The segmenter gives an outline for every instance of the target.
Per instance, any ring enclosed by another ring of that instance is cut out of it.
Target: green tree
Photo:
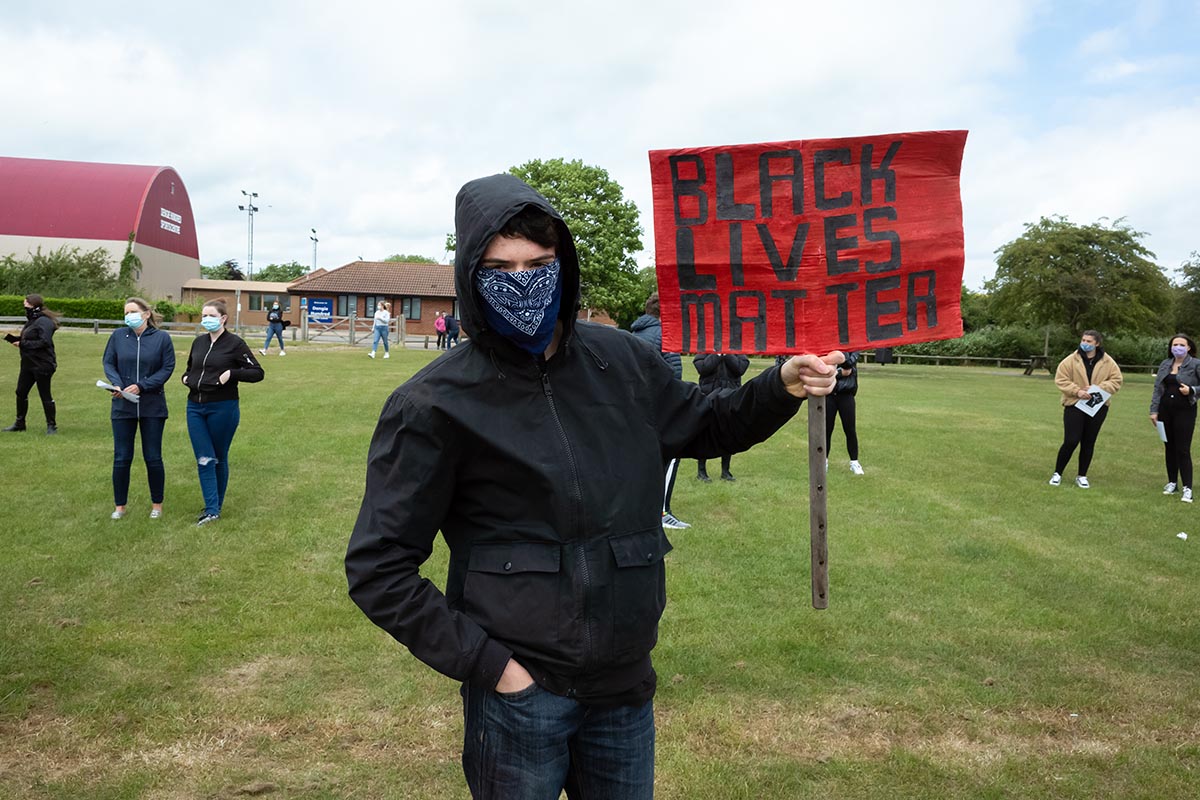
[[[996,322],[992,312],[992,298],[988,294],[971,290],[964,286],[961,292],[960,308],[963,321],[964,333],[979,330]]]
[[[115,298],[123,295],[118,274],[109,252],[103,248],[85,251],[78,247],[66,245],[45,254],[40,247],[21,259],[11,255],[0,258],[0,294],[23,294],[36,293],[49,297],[82,297]]]
[[[131,231],[128,236],[126,250],[120,262],[118,278],[118,285],[124,290],[126,294],[131,293],[137,281],[141,279],[142,261],[133,251],[135,233]]]
[[[201,273],[203,278],[215,280],[246,280],[245,276],[235,259],[228,259],[220,264],[211,266],[201,266]]]
[[[281,264],[273,263],[257,271],[255,275],[255,280],[262,281],[285,282],[291,282],[305,275],[308,271],[308,267],[294,261]]]
[[[1176,297],[1176,313],[1174,330],[1188,333],[1195,338],[1200,332],[1200,252],[1193,251],[1188,261],[1184,262],[1180,268],[1182,279],[1179,285],[1175,287]]]
[[[1076,335],[1086,328],[1098,328],[1106,333],[1158,333],[1164,319],[1174,319],[1170,284],[1161,268],[1154,263],[1154,254],[1141,243],[1146,234],[1133,229],[1120,219],[1107,226],[1103,220],[1084,226],[1074,225],[1061,215],[1026,224],[1025,234],[997,249],[997,272],[986,288],[992,296],[992,307],[999,322],[1031,324],[1036,326],[1065,325]]]
[[[547,161],[533,160],[510,169],[510,173],[520,178],[546,197],[570,228],[579,254],[582,306],[605,310],[615,319],[627,318],[629,310],[643,304],[634,255],[642,249],[639,215],[635,203],[624,199],[622,187],[602,168],[586,165],[579,160],[552,159]]]
[[[421,255],[401,254],[393,254],[382,260],[386,262],[415,263],[428,264],[436,264],[440,263],[435,259]]]

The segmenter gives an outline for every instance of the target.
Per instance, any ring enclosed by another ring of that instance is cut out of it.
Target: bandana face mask
[[[556,259],[545,266],[530,270],[514,272],[505,272],[495,269],[479,269],[476,275],[476,288],[483,300],[483,310],[487,326],[533,355],[541,355],[549,345],[553,337],[561,300],[561,264]]]

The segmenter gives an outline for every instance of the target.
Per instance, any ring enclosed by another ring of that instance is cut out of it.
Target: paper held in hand
[[[139,403],[140,399],[138,395],[126,391],[118,387],[101,380],[97,380],[96,385],[97,387],[102,388],[110,392],[119,392],[124,399],[134,403]]]
[[[1074,406],[1089,416],[1094,416],[1105,404],[1112,395],[1095,384],[1088,387],[1089,397],[1079,399]]]

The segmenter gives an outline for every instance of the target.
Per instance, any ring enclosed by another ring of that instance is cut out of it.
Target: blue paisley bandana
[[[535,355],[542,354],[552,340],[560,306],[561,294],[561,265],[557,259],[544,266],[527,271],[507,272],[495,269],[478,269],[476,276],[476,288],[484,301],[483,310],[488,326],[521,348]]]

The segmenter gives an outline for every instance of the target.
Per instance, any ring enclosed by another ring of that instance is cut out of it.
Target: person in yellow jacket
[[[1097,330],[1087,330],[1082,333],[1079,348],[1061,361],[1056,369],[1055,382],[1062,393],[1064,440],[1059,450],[1054,472],[1048,483],[1054,486],[1061,484],[1061,476],[1075,450],[1079,446],[1078,473],[1074,483],[1080,488],[1089,489],[1087,474],[1093,455],[1095,442],[1106,417],[1111,398],[1092,416],[1076,406],[1077,401],[1091,397],[1090,386],[1097,386],[1113,396],[1118,392],[1123,382],[1123,376],[1116,362],[1104,352],[1102,345],[1103,337]]]

